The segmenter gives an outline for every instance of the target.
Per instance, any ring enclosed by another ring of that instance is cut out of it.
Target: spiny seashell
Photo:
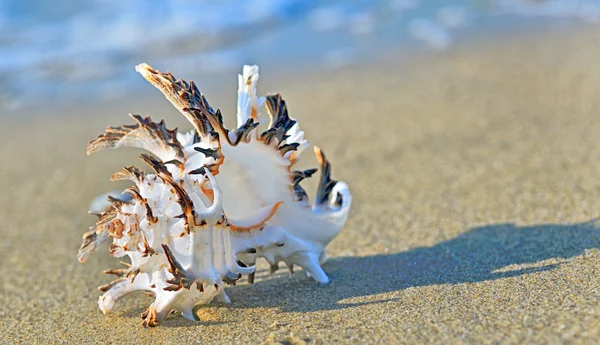
[[[135,69],[163,93],[195,127],[189,134],[166,129],[164,121],[157,123],[138,115],[131,115],[137,124],[110,128],[88,144],[87,154],[106,148],[137,147],[150,151],[140,157],[154,170],[150,175],[131,165],[112,175],[111,180],[130,179],[136,185],[126,190],[130,196],[122,198],[109,197],[110,206],[101,212],[96,226],[85,234],[78,258],[81,263],[106,239],[111,238],[110,253],[117,258],[128,256],[132,262],[123,268],[104,271],[117,276],[116,280],[98,288],[105,293],[99,299],[99,308],[107,314],[119,298],[132,291],[146,291],[157,298],[142,315],[144,326],[153,326],[173,310],[179,310],[187,319],[196,319],[192,307],[215,300],[230,302],[224,290],[226,284],[233,285],[246,273],[253,282],[256,258],[266,258],[274,271],[281,260],[292,270],[294,264],[299,265],[318,282],[327,283],[329,279],[320,265],[326,258],[325,247],[339,233],[347,218],[351,202],[351,196],[347,184],[330,179],[331,165],[319,147],[314,150],[321,167],[321,176],[313,205],[299,182],[315,174],[317,169],[297,171],[291,168],[308,144],[296,120],[289,117],[285,102],[279,94],[262,97],[256,97],[258,66],[245,66],[239,78],[237,128],[233,130],[225,129],[220,110],[214,110],[194,83],[175,79],[172,74],[158,72],[145,63]],[[260,110],[265,104],[271,121],[263,121]],[[261,131],[259,126],[264,123],[267,129]]]

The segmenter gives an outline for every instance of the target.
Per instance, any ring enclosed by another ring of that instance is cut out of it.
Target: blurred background
[[[333,70],[379,58],[384,55],[425,53],[442,54],[484,32],[510,31],[514,37],[534,27],[580,23],[597,24],[600,20],[600,0],[362,0],[334,1],[298,0],[199,0],[153,1],[131,0],[26,0],[20,1],[0,0],[0,112],[62,103],[118,99],[145,84],[132,67],[139,63],[147,62],[159,69],[170,69],[176,76],[185,75],[215,81],[225,78],[235,81],[235,74],[243,63],[257,63],[272,70]]]

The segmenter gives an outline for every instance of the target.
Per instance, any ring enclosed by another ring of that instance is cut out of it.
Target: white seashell
[[[318,170],[292,171],[291,167],[308,144],[296,120],[288,116],[286,105],[279,94],[257,98],[258,66],[245,66],[239,78],[237,129],[229,130],[224,127],[220,111],[212,109],[195,85],[154,70],[145,63],[135,69],[156,86],[196,128],[188,134],[167,130],[163,121],[155,123],[138,115],[131,115],[138,124],[111,128],[88,144],[88,155],[103,148],[140,147],[152,153],[140,157],[153,168],[153,174],[147,174],[132,166],[114,174],[110,180],[131,179],[136,185],[127,191],[133,199],[108,198],[111,206],[101,212],[98,224],[85,234],[78,258],[82,263],[108,236],[113,239],[109,252],[116,257],[128,256],[132,262],[126,268],[109,270],[104,273],[117,275],[119,279],[98,288],[105,293],[99,298],[99,308],[107,314],[119,298],[132,291],[148,291],[157,298],[142,315],[144,326],[153,326],[173,310],[179,310],[187,319],[195,319],[194,305],[210,303],[214,299],[230,302],[223,288],[228,284],[233,285],[245,273],[253,281],[256,259],[263,257],[270,263],[273,271],[281,260],[291,269],[296,265],[302,266],[317,282],[326,283],[330,280],[320,265],[326,257],[325,247],[339,233],[347,218],[352,198],[347,185],[330,179],[331,167],[322,151],[315,147],[315,153],[321,166],[321,178],[313,205],[299,183]],[[260,110],[265,103],[270,117],[269,128],[261,132],[257,127],[264,122]],[[102,204],[97,201],[93,205],[97,213]]]

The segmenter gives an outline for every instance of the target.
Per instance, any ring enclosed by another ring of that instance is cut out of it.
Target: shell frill
[[[289,116],[286,104],[279,94],[257,97],[258,66],[245,66],[239,78],[237,128],[230,130],[225,127],[221,112],[212,108],[193,81],[176,80],[171,73],[162,73],[143,63],[135,68],[168,99],[193,125],[194,129],[189,134],[167,129],[164,121],[154,122],[148,117],[130,115],[136,124],[111,127],[88,144],[87,153],[91,154],[105,148],[135,147],[149,151],[139,157],[153,170],[147,173],[131,165],[113,174],[111,180],[131,180],[133,184],[122,198],[108,197],[110,205],[98,213],[97,224],[84,234],[77,260],[83,263],[105,241],[111,237],[110,254],[118,258],[129,256],[130,264],[103,272],[117,277],[113,282],[99,287],[103,293],[98,302],[100,309],[107,314],[121,296],[134,291],[143,291],[155,297],[155,301],[142,313],[143,326],[154,326],[173,310],[181,311],[184,317],[195,321],[194,306],[215,301],[230,302],[223,287],[234,284],[245,274],[251,283],[254,279],[255,263],[258,258],[266,258],[274,272],[281,260],[292,270],[294,265],[300,265],[317,282],[326,283],[330,281],[321,266],[326,257],[324,248],[339,233],[345,222],[350,208],[351,198],[347,184],[331,179],[331,165],[322,150],[315,147],[315,154],[320,165],[321,176],[313,204],[299,183],[317,173],[317,168],[302,171],[291,169],[308,144],[296,120]],[[264,120],[260,111],[265,105],[270,121]]]

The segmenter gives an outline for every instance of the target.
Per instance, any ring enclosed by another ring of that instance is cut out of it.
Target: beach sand
[[[98,308],[96,287],[111,280],[101,271],[118,265],[105,244],[86,264],[77,263],[76,256],[82,235],[95,219],[86,213],[89,202],[97,194],[125,186],[108,181],[111,173],[130,163],[147,169],[137,157],[139,150],[105,151],[87,158],[84,145],[108,126],[131,122],[128,111],[165,119],[170,127],[191,128],[160,94],[146,100],[131,96],[128,101],[30,113],[23,108],[21,119],[2,119],[0,154],[0,343],[52,344],[123,343],[282,343],[286,344],[453,343],[596,343],[600,332],[600,231],[595,222],[600,213],[600,53],[598,28],[538,29],[526,34],[475,34],[471,44],[463,44],[444,54],[388,55],[373,63],[322,73],[272,74],[262,65],[261,92],[281,91],[311,142],[323,148],[332,162],[334,177],[348,182],[354,195],[353,209],[342,234],[329,245],[330,260],[324,267],[332,282],[322,286],[308,279],[301,270],[290,280],[285,268],[270,276],[263,261],[253,286],[245,282],[227,290],[234,303],[201,308],[199,324],[172,316],[153,329],[143,329],[139,315],[152,300],[140,293],[126,297],[105,317]],[[235,102],[235,75],[226,91],[203,89],[213,105],[222,107],[231,124]],[[301,167],[317,165],[309,152]]]

